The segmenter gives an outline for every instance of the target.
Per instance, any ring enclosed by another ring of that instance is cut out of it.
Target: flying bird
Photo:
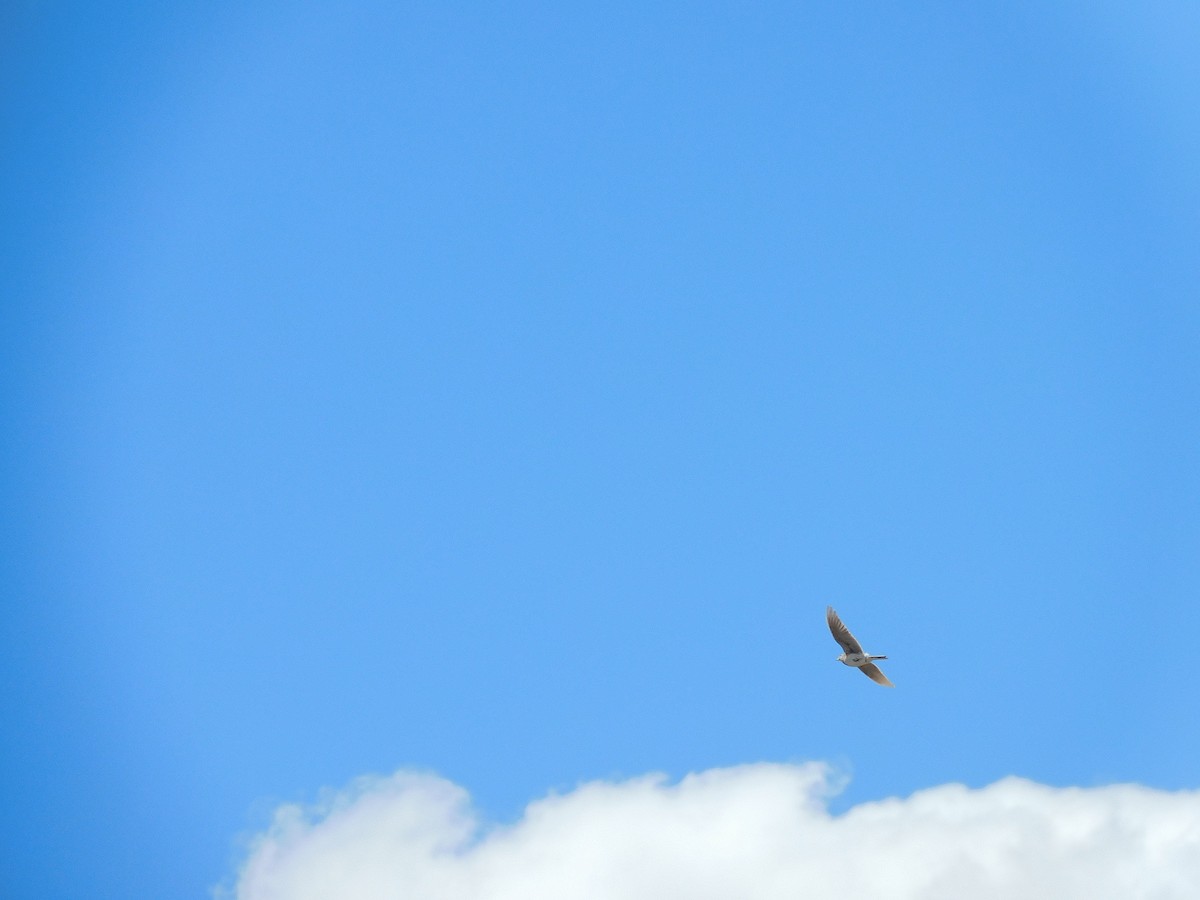
[[[860,644],[844,624],[832,606],[828,606],[826,615],[827,623],[834,638],[844,651],[837,659],[845,665],[857,668],[878,684],[888,687],[895,686],[874,663],[874,660],[887,659],[887,656],[876,656],[865,654]]]

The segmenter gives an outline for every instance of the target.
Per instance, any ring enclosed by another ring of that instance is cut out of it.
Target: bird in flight
[[[874,663],[874,660],[887,659],[887,656],[873,656],[864,653],[860,644],[844,624],[832,606],[828,606],[826,615],[827,623],[834,638],[844,651],[837,659],[845,665],[857,668],[878,684],[888,687],[895,686]]]

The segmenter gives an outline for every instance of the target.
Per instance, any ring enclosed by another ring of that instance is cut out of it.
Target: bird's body
[[[859,669],[876,683],[889,687],[895,686],[874,663],[874,660],[887,659],[887,657],[866,654],[857,640],[843,623],[833,608],[829,605],[826,616],[828,625],[834,638],[844,651],[837,659],[844,664]]]

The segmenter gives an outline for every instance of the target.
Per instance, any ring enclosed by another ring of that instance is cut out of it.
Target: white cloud
[[[488,829],[481,823],[464,789],[435,776],[403,772],[387,778],[363,780],[314,809],[286,806],[277,811],[271,828],[256,839],[233,892],[239,900],[410,900],[753,900],[839,897],[847,893],[882,900],[891,898],[1040,900],[1057,897],[1163,900],[1200,897],[1200,793],[1164,792],[1133,785],[1058,789],[1011,777],[977,791],[950,783],[908,797],[862,804],[839,816],[830,816],[824,800],[836,790],[828,767],[813,763],[801,765],[760,764],[705,771],[673,784],[657,775],[620,782],[593,782],[531,804],[516,824]]]

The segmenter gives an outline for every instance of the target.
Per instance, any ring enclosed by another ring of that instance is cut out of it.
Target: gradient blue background
[[[1165,788],[1200,787],[1200,728],[1191,651],[1199,644],[1200,347],[1200,13],[1193,4],[514,3],[16,3],[0,14],[3,419],[2,892],[7,897],[190,897],[226,878],[273,806],[368,773],[415,765],[463,783],[490,817],[512,819],[529,799],[591,779],[772,760],[829,759],[853,777],[834,808],[955,780],[977,786],[1012,773],[1064,786],[1131,780]],[[822,612],[833,603],[899,687],[889,692],[837,664]]]

